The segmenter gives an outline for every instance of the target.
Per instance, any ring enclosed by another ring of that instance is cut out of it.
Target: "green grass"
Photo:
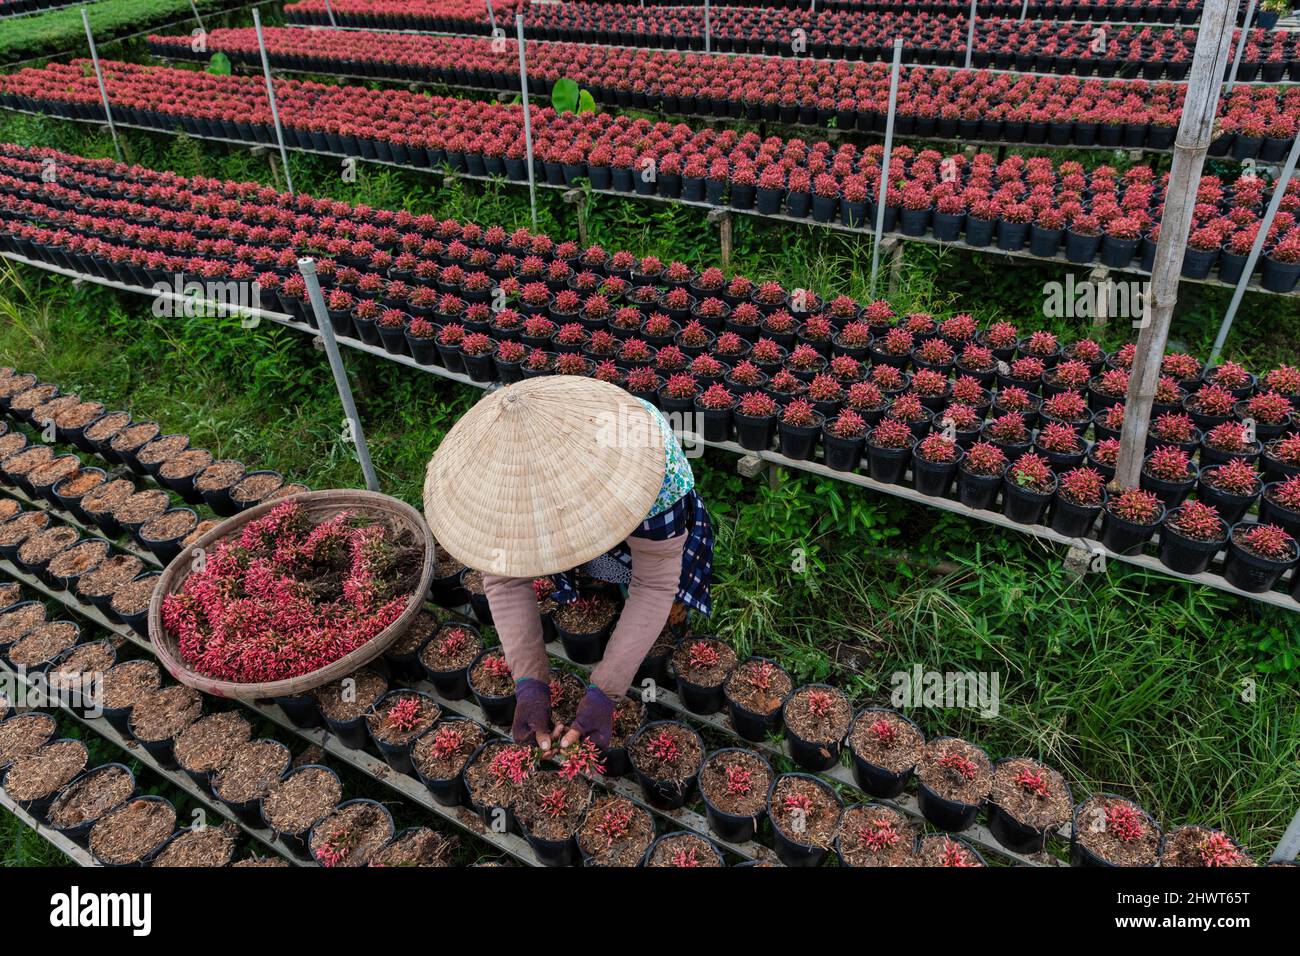
[[[1048,760],[1068,775],[1079,798],[1100,789],[1136,796],[1165,825],[1194,822],[1227,827],[1259,858],[1268,855],[1300,801],[1299,623],[1293,615],[1121,566],[1077,581],[1064,569],[1062,552],[1030,538],[826,480],[786,475],[776,489],[737,476],[734,456],[710,452],[695,467],[718,528],[714,628],[744,652],[777,655],[801,680],[832,678],[863,703],[889,701],[891,675],[920,663],[926,670],[994,672],[1001,682],[1001,707],[996,719],[953,708],[913,711],[928,733],[966,734],[998,756],[1026,754]],[[189,433],[195,443],[258,465],[272,465],[316,487],[361,484],[324,357],[296,333],[267,326],[245,331],[232,321],[153,318],[146,301],[25,271],[0,278],[0,360]],[[365,355],[345,354],[383,488],[418,505],[424,465],[444,433],[478,393]],[[1001,315],[1032,329],[1047,266],[1011,267],[1001,260],[908,247],[904,291],[890,297],[897,308],[968,309],[983,319]],[[518,190],[462,184],[435,189],[428,180],[365,167],[357,184],[344,183],[331,162],[295,157],[293,173],[300,189],[356,201],[513,225],[528,223],[527,203]],[[870,245],[850,237],[741,222],[734,268],[754,276],[864,297]],[[591,215],[592,241],[704,263],[716,261],[715,235],[696,211],[599,198]],[[133,159],[182,172],[271,180],[266,161],[177,138],[132,136]],[[1293,351],[1297,317],[1276,300],[1253,296],[1232,342],[1233,353],[1256,365]],[[72,127],[10,119],[0,133],[104,156],[105,142]],[[1191,286],[1181,306],[1174,333],[1199,349],[1212,334],[1217,293]],[[545,192],[541,226],[559,235],[573,236],[572,210]],[[942,561],[958,570],[938,578],[929,570]]]

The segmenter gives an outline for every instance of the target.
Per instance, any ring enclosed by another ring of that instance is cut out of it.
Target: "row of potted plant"
[[[595,188],[717,204],[865,229],[874,218],[883,147],[781,139],[729,131],[691,129],[601,114],[559,114],[539,109],[534,129],[538,174],[557,186],[588,178]],[[1143,166],[1123,173],[1104,165],[1086,173],[1078,162],[1011,156],[1000,163],[989,153],[949,156],[899,146],[892,155],[890,178],[902,184],[886,196],[886,230],[988,247],[1087,262],[1097,258],[1117,269],[1153,256],[1164,180]],[[297,145],[353,154],[410,163],[413,146],[426,163],[462,169],[473,175],[505,174],[516,181],[526,178],[518,107],[385,91],[284,83],[280,106]],[[177,122],[202,134],[261,140],[271,136],[258,106],[262,93],[253,80],[105,63],[118,117],[165,129]],[[1215,176],[1204,176],[1183,274],[1204,279],[1218,263],[1223,282],[1239,276],[1268,192],[1261,177],[1245,176],[1227,186]],[[65,115],[92,114],[101,107],[93,79],[58,64],[0,78],[0,100]],[[1261,286],[1269,291],[1290,292],[1300,275],[1300,236],[1294,229],[1294,209],[1300,202],[1300,185],[1292,180],[1261,260]],[[380,110],[372,127],[361,129],[330,117],[347,105],[354,123],[367,107]],[[435,106],[423,135],[412,131],[422,123],[416,105]]]
[[[886,65],[817,60],[707,55],[535,41],[528,48],[530,91],[546,95],[560,78],[573,78],[603,103],[631,108],[659,108],[667,112],[884,132],[891,76]],[[1073,77],[1019,77],[1003,73],[907,68],[900,79],[896,135],[1068,145],[1171,149],[1184,91],[1183,85],[1136,80],[1084,80]],[[501,90],[518,90],[517,49],[486,38],[268,28],[263,33],[271,65],[304,71],[355,73],[398,80],[414,79]],[[1283,158],[1295,133],[1300,87],[1278,89],[1240,85],[1223,98],[1220,131],[1212,152],[1275,161]],[[255,32],[245,28],[209,32],[205,51],[219,50],[238,62],[258,65],[260,52]],[[189,36],[149,37],[154,54],[177,59],[202,59],[211,54],[194,52]]]

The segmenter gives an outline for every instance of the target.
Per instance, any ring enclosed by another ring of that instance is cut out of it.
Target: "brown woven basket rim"
[[[433,579],[435,550],[434,538],[420,513],[405,502],[380,493],[354,489],[336,489],[300,493],[263,502],[226,519],[183,550],[161,573],[152,595],[148,612],[148,636],[161,665],[178,681],[213,696],[249,700],[295,695],[338,680],[377,658],[410,627],[421,610]],[[178,590],[189,575],[194,551],[210,547],[288,500],[298,502],[313,514],[354,510],[379,513],[402,520],[423,539],[425,553],[420,580],[401,616],[367,643],[334,662],[308,674],[273,682],[242,683],[207,677],[190,670],[181,660],[176,638],[161,625],[161,605],[165,596]]]

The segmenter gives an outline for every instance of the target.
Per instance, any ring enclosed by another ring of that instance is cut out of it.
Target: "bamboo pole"
[[[1189,75],[1188,85],[1177,135],[1149,291],[1144,298],[1144,312],[1126,398],[1120,450],[1114,485],[1119,488],[1138,487],[1152,407],[1172,317],[1198,187],[1211,138],[1234,30],[1238,0],[1206,0]]]
[[[81,13],[91,55],[93,68],[101,95],[101,99],[104,112],[114,146],[116,155],[119,162],[125,162],[124,154],[120,143],[100,62],[89,19],[87,8],[82,6]]]

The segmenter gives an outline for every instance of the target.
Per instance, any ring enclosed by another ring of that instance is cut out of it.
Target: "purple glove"
[[[601,749],[608,749],[612,732],[613,715],[616,703],[597,687],[589,686],[578,707],[576,716],[571,726],[582,737],[589,739]]]
[[[531,678],[523,678],[516,683],[516,704],[511,734],[514,742],[520,744],[532,742],[537,735],[549,735],[553,728],[550,715],[550,688],[547,682]]]

